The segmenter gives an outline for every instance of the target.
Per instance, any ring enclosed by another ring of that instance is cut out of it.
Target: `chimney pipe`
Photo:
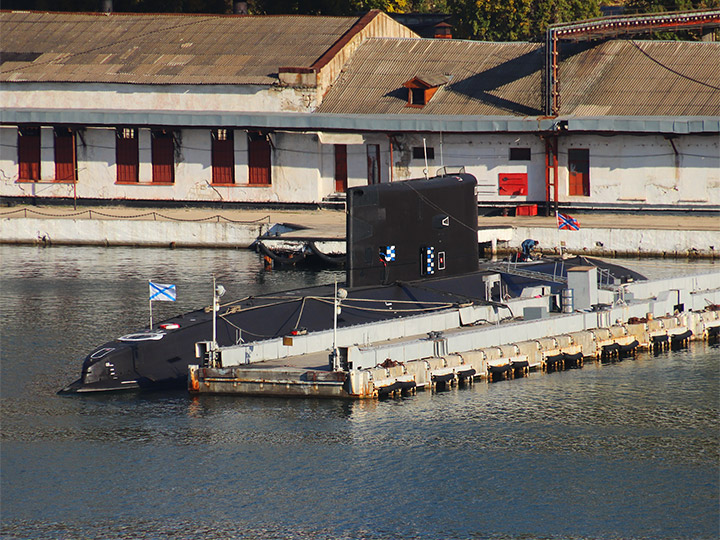
[[[452,29],[451,25],[445,22],[442,22],[434,26],[434,39],[452,39]]]
[[[248,15],[248,4],[246,1],[242,1],[234,0],[233,5],[233,13],[237,15]]]
[[[113,0],[101,0],[101,4],[100,11],[103,13],[112,13],[113,9]]]

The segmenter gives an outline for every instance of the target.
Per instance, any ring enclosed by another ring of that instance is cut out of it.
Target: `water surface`
[[[0,395],[2,422],[0,485],[1,537],[10,539],[151,538],[209,538],[292,539],[329,538],[654,539],[717,538],[719,529],[720,349],[706,344],[606,365],[589,363],[582,369],[492,384],[479,382],[470,388],[379,402],[210,396],[190,397],[185,391],[58,397],[56,390],[79,375],[80,358],[97,344],[147,324],[147,279],[178,285],[178,303],[155,304],[156,319],[209,304],[213,272],[233,297],[343,279],[339,272],[263,271],[261,258],[249,251],[22,247],[0,246],[2,303]]]

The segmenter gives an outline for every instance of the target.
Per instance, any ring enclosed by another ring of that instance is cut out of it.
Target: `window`
[[[339,193],[345,192],[347,188],[347,144],[334,144],[335,156],[335,191]]]
[[[409,91],[410,92],[409,97],[409,105],[420,106],[424,106],[426,103],[425,88],[410,88]]]
[[[63,182],[72,182],[76,180],[76,159],[75,132],[67,128],[59,127],[54,128],[54,146],[55,168],[55,180]]]
[[[212,184],[233,184],[235,180],[234,173],[234,130],[222,128],[213,130],[211,135],[212,173]]]
[[[138,182],[139,158],[138,129],[126,127],[116,129],[116,182]]]
[[[367,156],[368,178],[368,185],[379,184],[381,180],[380,161],[380,146],[377,144],[367,144]]]
[[[254,185],[270,185],[272,180],[271,175],[271,150],[270,143],[265,134],[248,132],[248,160],[249,170],[248,183]]]
[[[568,154],[568,170],[569,176],[568,195],[573,196],[590,196],[589,159],[589,149],[569,149]]]
[[[172,131],[168,130],[151,130],[152,178],[152,182],[157,183],[174,183],[174,144]]]
[[[40,127],[18,127],[18,162],[19,166],[18,177],[19,180],[40,180],[40,150],[41,146],[40,139]]]
[[[413,147],[413,159],[425,160],[425,150],[427,153],[427,160],[435,160],[434,153],[434,147]]]
[[[510,148],[509,161],[531,161],[531,148]]]

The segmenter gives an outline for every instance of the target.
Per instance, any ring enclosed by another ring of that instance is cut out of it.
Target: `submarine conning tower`
[[[346,282],[349,287],[384,285],[401,281],[413,281],[458,275],[478,270],[476,179],[472,174],[460,173],[426,179],[417,179],[351,188],[347,192],[347,253]]]

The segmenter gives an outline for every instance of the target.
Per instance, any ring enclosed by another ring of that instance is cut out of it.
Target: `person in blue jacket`
[[[532,256],[531,258],[532,250],[540,243],[536,240],[531,239],[527,239],[522,242],[521,247],[522,251],[523,261],[532,261]]]

